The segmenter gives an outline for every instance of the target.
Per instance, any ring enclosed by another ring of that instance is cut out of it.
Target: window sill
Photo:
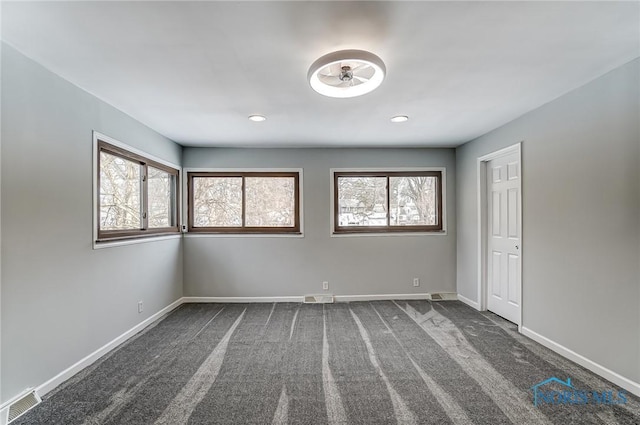
[[[390,236],[394,237],[398,237],[431,236],[447,236],[447,230],[441,230],[443,231],[417,232],[397,232],[399,231],[391,232],[331,232],[331,237],[335,237],[339,238],[346,237],[386,237]]]
[[[183,235],[187,238],[304,238],[304,234],[302,232],[296,233],[227,233],[217,233],[195,232],[188,232]]]
[[[154,236],[135,237],[116,239],[110,239],[98,241],[96,240],[93,241],[93,249],[98,249],[137,244],[144,243],[154,242],[172,239],[179,239],[182,235],[179,233],[174,233],[170,234],[165,234]]]

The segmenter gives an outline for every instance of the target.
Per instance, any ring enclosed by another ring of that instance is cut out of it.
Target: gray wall
[[[331,293],[339,295],[362,294],[403,294],[434,291],[455,291],[455,153],[453,149],[243,149],[185,148],[183,154],[183,167],[254,168],[303,168],[304,224],[304,238],[226,237],[186,237],[183,242],[185,271],[184,284],[185,296],[283,296],[322,293],[322,281],[329,281]],[[424,167],[429,166],[446,167],[447,189],[447,235],[330,237],[330,168],[367,167]],[[421,278],[421,287],[415,289],[412,285],[413,276]]]
[[[476,158],[523,140],[523,325],[532,330],[636,382],[640,382],[640,195],[640,169],[639,90],[640,60],[636,60],[496,130],[457,149],[458,207],[457,282],[458,292],[471,300],[477,300],[477,222]]]
[[[1,253],[2,229],[2,189],[2,164],[2,136],[1,134],[2,120],[0,115],[0,405],[4,399],[2,393],[2,366],[1,368],[2,362],[2,257]],[[2,91],[2,85],[0,80],[0,92]],[[0,62],[0,78],[1,80],[1,64]],[[1,111],[1,104],[0,106],[0,113]]]
[[[171,162],[181,163],[181,147],[45,69],[3,44],[2,49],[2,161],[1,169],[2,241],[2,396],[5,401],[30,386],[39,385],[180,297],[182,292],[181,240],[177,239],[95,250],[92,245],[92,130],[96,130]],[[145,313],[137,314],[137,300],[145,301]]]

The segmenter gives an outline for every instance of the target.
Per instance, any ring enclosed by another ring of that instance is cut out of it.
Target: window
[[[226,233],[300,233],[299,172],[189,172],[188,177],[188,194],[189,232]]]
[[[98,139],[97,144],[97,173],[98,201],[97,221],[98,225],[97,238],[98,242],[118,239],[123,239],[174,233],[179,233],[178,221],[177,197],[179,170],[149,159]]]
[[[334,233],[417,232],[439,232],[443,230],[442,211],[442,171],[400,171],[389,172],[334,171]]]

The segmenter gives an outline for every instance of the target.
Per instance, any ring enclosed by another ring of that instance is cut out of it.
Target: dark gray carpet
[[[576,391],[618,394],[621,389],[517,333],[516,326],[492,314],[478,312],[457,301],[433,303],[426,301],[382,301],[315,305],[288,303],[266,304],[185,304],[50,393],[43,402],[12,424],[446,424],[640,424],[640,400],[626,393],[627,404],[586,403],[542,404],[534,407],[532,386],[552,376],[565,380],[569,377]],[[550,386],[562,395],[563,388]]]

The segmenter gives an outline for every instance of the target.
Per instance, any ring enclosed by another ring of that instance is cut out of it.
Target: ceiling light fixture
[[[257,122],[262,122],[266,120],[266,117],[262,115],[255,114],[253,115],[249,115],[248,118],[250,121]]]
[[[348,98],[366,94],[377,88],[382,82],[385,76],[386,70],[384,63],[379,57],[369,52],[360,50],[343,50],[327,54],[321,57],[312,64],[308,72],[308,79],[311,86],[316,92],[326,96],[340,98]]]
[[[389,120],[394,123],[399,123],[408,121],[409,117],[405,115],[396,115],[398,116],[394,116]]]

